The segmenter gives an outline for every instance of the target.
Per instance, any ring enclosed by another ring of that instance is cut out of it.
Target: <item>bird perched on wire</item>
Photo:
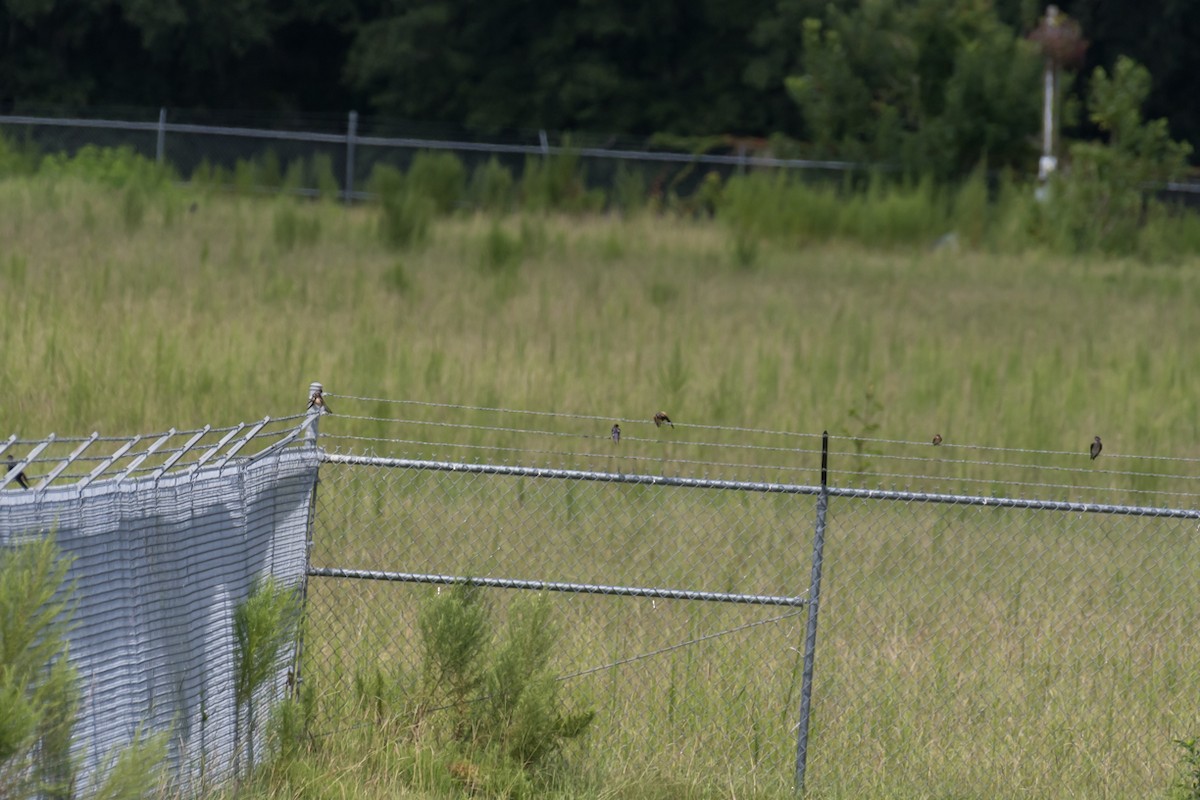
[[[661,427],[664,423],[673,428],[673,424],[669,416],[664,411],[658,411],[653,418],[656,427]]]
[[[25,475],[24,471],[20,471],[16,476],[16,480],[23,489],[29,489],[29,484]],[[17,467],[17,463],[14,457],[10,454],[7,459],[7,471],[10,472]]]
[[[943,440],[943,438],[940,433],[936,433],[932,440],[932,445],[937,446],[941,444]]]
[[[619,424],[613,424],[611,431],[611,437],[614,443],[619,443],[621,435],[621,430]]]
[[[312,409],[315,406],[321,412],[332,414],[332,410],[329,407],[323,395],[323,389],[316,389],[311,396],[308,404],[306,410]]]
[[[1095,460],[1100,454],[1102,450],[1101,436],[1095,436],[1090,448],[1090,456],[1091,460]]]

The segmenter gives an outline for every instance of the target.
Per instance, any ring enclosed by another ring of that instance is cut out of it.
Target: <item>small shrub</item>
[[[52,540],[48,538],[22,545],[0,549],[0,755],[0,791],[5,797],[66,796],[74,784],[75,764],[70,754],[70,733],[79,701],[76,673],[66,657],[69,619],[73,609],[72,589],[60,594],[70,561],[61,557]]]
[[[147,201],[145,192],[141,186],[134,184],[129,184],[122,193],[121,212],[123,225],[126,232],[133,233],[139,230],[142,226],[145,218]]]
[[[271,751],[270,756],[287,760],[297,759],[305,750],[311,749],[315,741],[312,734],[317,705],[316,700],[316,692],[311,684],[305,683],[300,685],[294,695],[283,700],[273,708],[268,725],[268,745]]]
[[[435,212],[439,214],[447,214],[454,210],[463,198],[465,188],[466,170],[460,159],[454,153],[421,151],[415,155],[407,175],[408,191],[429,199],[432,203]]]
[[[279,157],[273,148],[268,148],[263,156],[261,164],[256,167],[258,188],[277,189],[284,186],[282,165]]]
[[[53,177],[67,176],[100,183],[119,189],[135,184],[147,189],[156,189],[174,180],[174,174],[170,169],[136,153],[131,147],[103,148],[88,144],[72,155],[60,153],[47,156],[41,161],[40,172]]]
[[[428,237],[434,213],[434,207],[432,201],[409,190],[402,173],[391,165],[379,164],[372,172],[369,187],[379,198],[381,213],[379,220],[379,233],[385,244],[396,249],[409,248],[423,243]]]
[[[647,201],[647,192],[645,176],[641,171],[629,167],[625,162],[621,162],[616,171],[613,182],[612,204],[622,216],[631,216],[645,208]]]
[[[715,216],[716,210],[719,205],[724,186],[720,174],[715,171],[711,171],[707,173],[691,199],[694,214],[704,217],[710,217]]]
[[[255,763],[253,747],[257,722],[254,718],[254,696],[274,674],[285,647],[294,640],[295,630],[300,618],[300,607],[296,591],[279,586],[272,577],[255,583],[248,597],[233,611],[235,651],[234,680],[235,700],[239,718],[235,730],[235,750],[241,750],[237,742],[239,738],[245,742],[248,768]],[[241,716],[243,708],[245,712],[245,722],[243,727]]]
[[[1185,740],[1175,740],[1175,744],[1183,751],[1181,755],[1181,774],[1176,783],[1171,797],[1175,800],[1200,800],[1200,740],[1193,738]]]
[[[425,656],[425,688],[452,705],[453,739],[485,751],[495,749],[525,769],[536,767],[566,741],[584,734],[594,717],[594,711],[563,712],[559,686],[547,664],[557,637],[546,596],[515,600],[509,610],[510,617],[503,639],[494,644],[489,614],[479,588],[466,583],[434,597],[421,611],[419,625]]]
[[[272,219],[272,230],[274,241],[281,252],[289,252],[299,245],[312,245],[320,239],[321,227],[319,216],[302,213],[298,208],[295,201],[287,198],[281,198],[275,207]]]
[[[1147,263],[1161,263],[1174,264],[1200,252],[1200,214],[1185,208],[1173,208],[1157,202],[1148,203],[1146,219],[1137,234],[1136,254]]]
[[[319,196],[323,200],[335,201],[339,199],[341,190],[340,186],[334,172],[332,157],[326,153],[318,153],[313,157],[312,166],[312,174]]]
[[[959,188],[955,196],[953,212],[954,230],[972,247],[979,247],[983,242],[987,233],[989,212],[988,191],[986,179],[986,164],[981,162]]]
[[[299,158],[292,160],[288,165],[282,179],[282,187],[288,194],[298,194],[303,190],[308,188],[308,171],[305,159]]]
[[[587,190],[584,170],[578,150],[571,147],[569,136],[558,153],[543,158],[527,157],[521,183],[522,202],[527,210],[539,211],[598,212],[604,208],[605,196],[602,189]]]
[[[258,168],[254,161],[240,159],[235,162],[233,177],[233,187],[238,194],[248,195],[254,193],[259,185]]]
[[[19,144],[0,134],[0,177],[12,177],[33,175],[37,170],[39,157],[35,148],[28,144]]]
[[[216,171],[207,158],[203,158],[200,162],[193,170],[190,177],[190,182],[195,186],[199,188],[206,188],[218,185]]]
[[[481,256],[481,262],[485,271],[495,273],[515,271],[522,259],[522,243],[518,238],[510,234],[497,222],[493,222],[484,238]]]
[[[740,269],[747,270],[751,268],[757,263],[760,244],[759,239],[753,232],[742,227],[738,227],[733,232],[731,249],[734,265]]]
[[[513,203],[515,181],[511,170],[500,163],[493,155],[488,161],[477,167],[472,175],[470,193],[471,200],[475,207],[483,210],[502,213],[510,210]]]

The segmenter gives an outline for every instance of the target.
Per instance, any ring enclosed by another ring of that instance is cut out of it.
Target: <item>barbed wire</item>
[[[530,416],[624,424],[655,425],[652,417],[630,417],[589,414],[565,411],[550,411],[390,398],[383,398],[324,392],[325,396],[352,401],[416,406],[441,409]],[[1030,455],[1080,457],[1088,455],[1087,450],[1061,450],[1038,448],[1010,447],[973,443],[961,443],[942,441],[938,448]],[[728,425],[702,424],[672,420],[674,428],[707,430],[820,440],[822,433],[808,433],[767,428]],[[850,441],[863,444],[927,448],[932,446],[930,439],[917,440],[855,435],[838,432],[829,432],[831,442]],[[1162,456],[1128,453],[1116,453],[1105,451],[1105,459],[1136,459],[1190,463],[1200,463],[1200,457],[1174,456]],[[395,418],[367,417],[354,417],[383,422],[397,422]],[[736,446],[728,443],[690,443],[717,446]],[[1025,463],[996,462],[1008,466],[1021,466]],[[593,434],[597,438],[605,438],[605,434]],[[789,451],[793,448],[777,447],[782,451]],[[772,448],[765,446],[743,445],[749,447]],[[547,434],[557,433],[549,431],[538,431]],[[423,421],[408,420],[417,424]],[[796,452],[812,452],[807,449]]]
[[[564,412],[514,409],[425,401],[365,397],[350,395],[342,395],[325,392],[328,397],[358,401],[410,405],[455,410],[465,410],[490,413],[519,414],[626,424],[654,424],[653,417],[645,418],[622,417]],[[822,434],[792,432],[737,426],[725,426],[672,421],[674,427],[763,434],[821,439]]]
[[[821,450],[810,445],[823,435],[765,428],[671,422],[680,434],[664,433],[652,437],[635,435],[640,426],[654,425],[653,419],[505,407],[325,393],[341,401],[383,404],[400,408],[426,408],[448,413],[434,420],[404,413],[394,417],[375,414],[340,414],[319,439],[334,444],[338,451],[355,452],[363,448],[390,456],[397,450],[408,452],[482,454],[512,462],[533,459],[548,462],[606,465],[609,472],[643,471],[647,473],[690,471],[775,475],[795,484],[815,480]],[[908,488],[949,485],[978,493],[973,487],[989,486],[992,495],[1118,492],[1128,496],[1173,497],[1189,503],[1199,496],[1200,475],[1181,468],[1200,461],[1196,458],[1104,452],[1102,467],[1085,451],[1005,447],[967,443],[836,434],[829,434],[831,469],[826,473],[845,486],[888,482]],[[609,424],[629,426],[610,447],[557,446],[552,442],[599,443],[612,438]],[[381,433],[371,436],[354,434],[353,427],[361,423],[378,426]],[[467,412],[494,415],[496,420],[468,421],[461,416]],[[570,423],[604,423],[603,431],[581,430]],[[718,436],[687,437],[699,431],[727,433],[731,441]],[[387,436],[387,429],[409,428],[415,435]],[[536,424],[511,424],[516,418],[544,421]],[[552,426],[551,421],[568,422],[568,429]],[[422,430],[441,434],[424,438]]]
[[[619,459],[622,463],[639,462],[661,466],[665,461],[673,465],[680,465],[748,470],[776,471],[800,473],[813,473],[819,470],[816,465],[776,465],[660,457],[656,456],[641,456],[622,453],[585,453],[556,450],[547,450],[454,442],[432,442],[420,439],[390,439],[322,434],[322,440],[331,439],[348,441],[414,445],[420,447],[477,450],[492,452],[505,452],[521,455],[537,455],[555,457],[562,459]],[[338,454],[358,454],[362,452],[351,449],[344,451],[340,448],[334,448],[331,452]],[[369,451],[373,456],[376,451]]]

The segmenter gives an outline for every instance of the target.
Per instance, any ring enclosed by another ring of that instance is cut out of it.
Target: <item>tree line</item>
[[[695,0],[651,3],[613,0],[472,3],[462,0],[38,0],[0,0],[0,112],[55,107],[140,106],[284,113],[359,112],[465,128],[483,134],[520,130],[582,131],[640,137],[786,137],[801,155],[883,161],[934,174],[961,174],[980,161],[1029,169],[1039,123],[1041,54],[1028,36],[1046,10],[1037,0]],[[1144,110],[1149,118],[1165,117],[1174,137],[1200,144],[1200,112],[1192,76],[1200,73],[1200,4],[1160,0],[1062,0],[1059,7],[1078,21],[1089,44],[1070,95],[1083,98],[1089,73],[1126,55],[1146,66],[1152,79]],[[1068,120],[1077,136],[1102,137],[1104,132],[1068,102]]]

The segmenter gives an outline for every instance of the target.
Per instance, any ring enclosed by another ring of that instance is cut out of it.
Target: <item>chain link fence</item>
[[[1200,724],[1200,642],[1193,629],[1200,610],[1200,511],[1163,508],[1164,493],[1193,507],[1191,461],[1178,460],[1149,494],[1110,488],[1164,466],[1101,470],[1080,454],[942,447],[921,443],[832,437],[825,525],[819,524],[820,454],[806,435],[694,425],[660,429],[645,420],[556,415],[451,406],[427,409],[334,395],[341,417],[327,417],[311,554],[304,675],[323,699],[318,727],[332,735],[352,721],[341,712],[374,672],[421,670],[420,610],[456,582],[476,582],[499,621],[528,589],[547,596],[558,637],[552,667],[567,697],[596,711],[594,726],[571,753],[605,775],[704,777],[732,793],[789,791],[798,777],[814,796],[1140,797],[1166,791],[1178,773],[1179,746]],[[810,720],[803,717],[806,633],[815,638]],[[814,608],[814,533],[823,530],[823,582]],[[1014,499],[1004,485],[1029,490],[1040,476],[1044,495],[1074,495],[1060,500]],[[839,471],[867,451],[876,471]],[[1130,496],[1157,504],[1097,505],[1094,499]],[[623,427],[620,443],[610,440],[612,422]],[[986,474],[989,496],[975,490]]]
[[[469,578],[489,587],[487,601],[500,620],[524,588],[545,592],[558,633],[553,665],[565,693],[598,712],[586,743],[588,757],[625,772],[672,774],[701,767],[706,775],[727,774],[741,786],[779,780],[779,766],[794,759],[813,499],[621,482],[620,475],[553,477],[463,471],[447,467],[371,465],[333,461],[322,466],[308,589],[310,636],[305,678],[332,696],[350,692],[378,669],[420,671],[422,658],[417,618],[424,603],[452,583]]]
[[[347,200],[371,198],[369,180],[376,165],[385,164],[407,171],[418,152],[451,152],[463,163],[469,184],[479,169],[494,160],[519,178],[529,163],[564,155],[584,175],[588,187],[622,192],[621,183],[633,181],[641,193],[691,195],[710,171],[724,177],[753,168],[786,169],[821,179],[838,179],[846,171],[863,171],[867,167],[849,162],[780,157],[768,140],[740,137],[714,137],[703,144],[703,152],[691,152],[643,138],[536,130],[507,132],[486,138],[466,129],[401,121],[357,114],[284,117],[278,115],[220,114],[182,109],[94,109],[84,113],[65,113],[51,108],[18,115],[0,115],[0,134],[44,152],[72,154],[84,146],[129,147],[143,156],[169,165],[184,179],[233,180],[239,190],[288,191],[304,195],[333,194]],[[212,174],[219,169],[225,177]]]

